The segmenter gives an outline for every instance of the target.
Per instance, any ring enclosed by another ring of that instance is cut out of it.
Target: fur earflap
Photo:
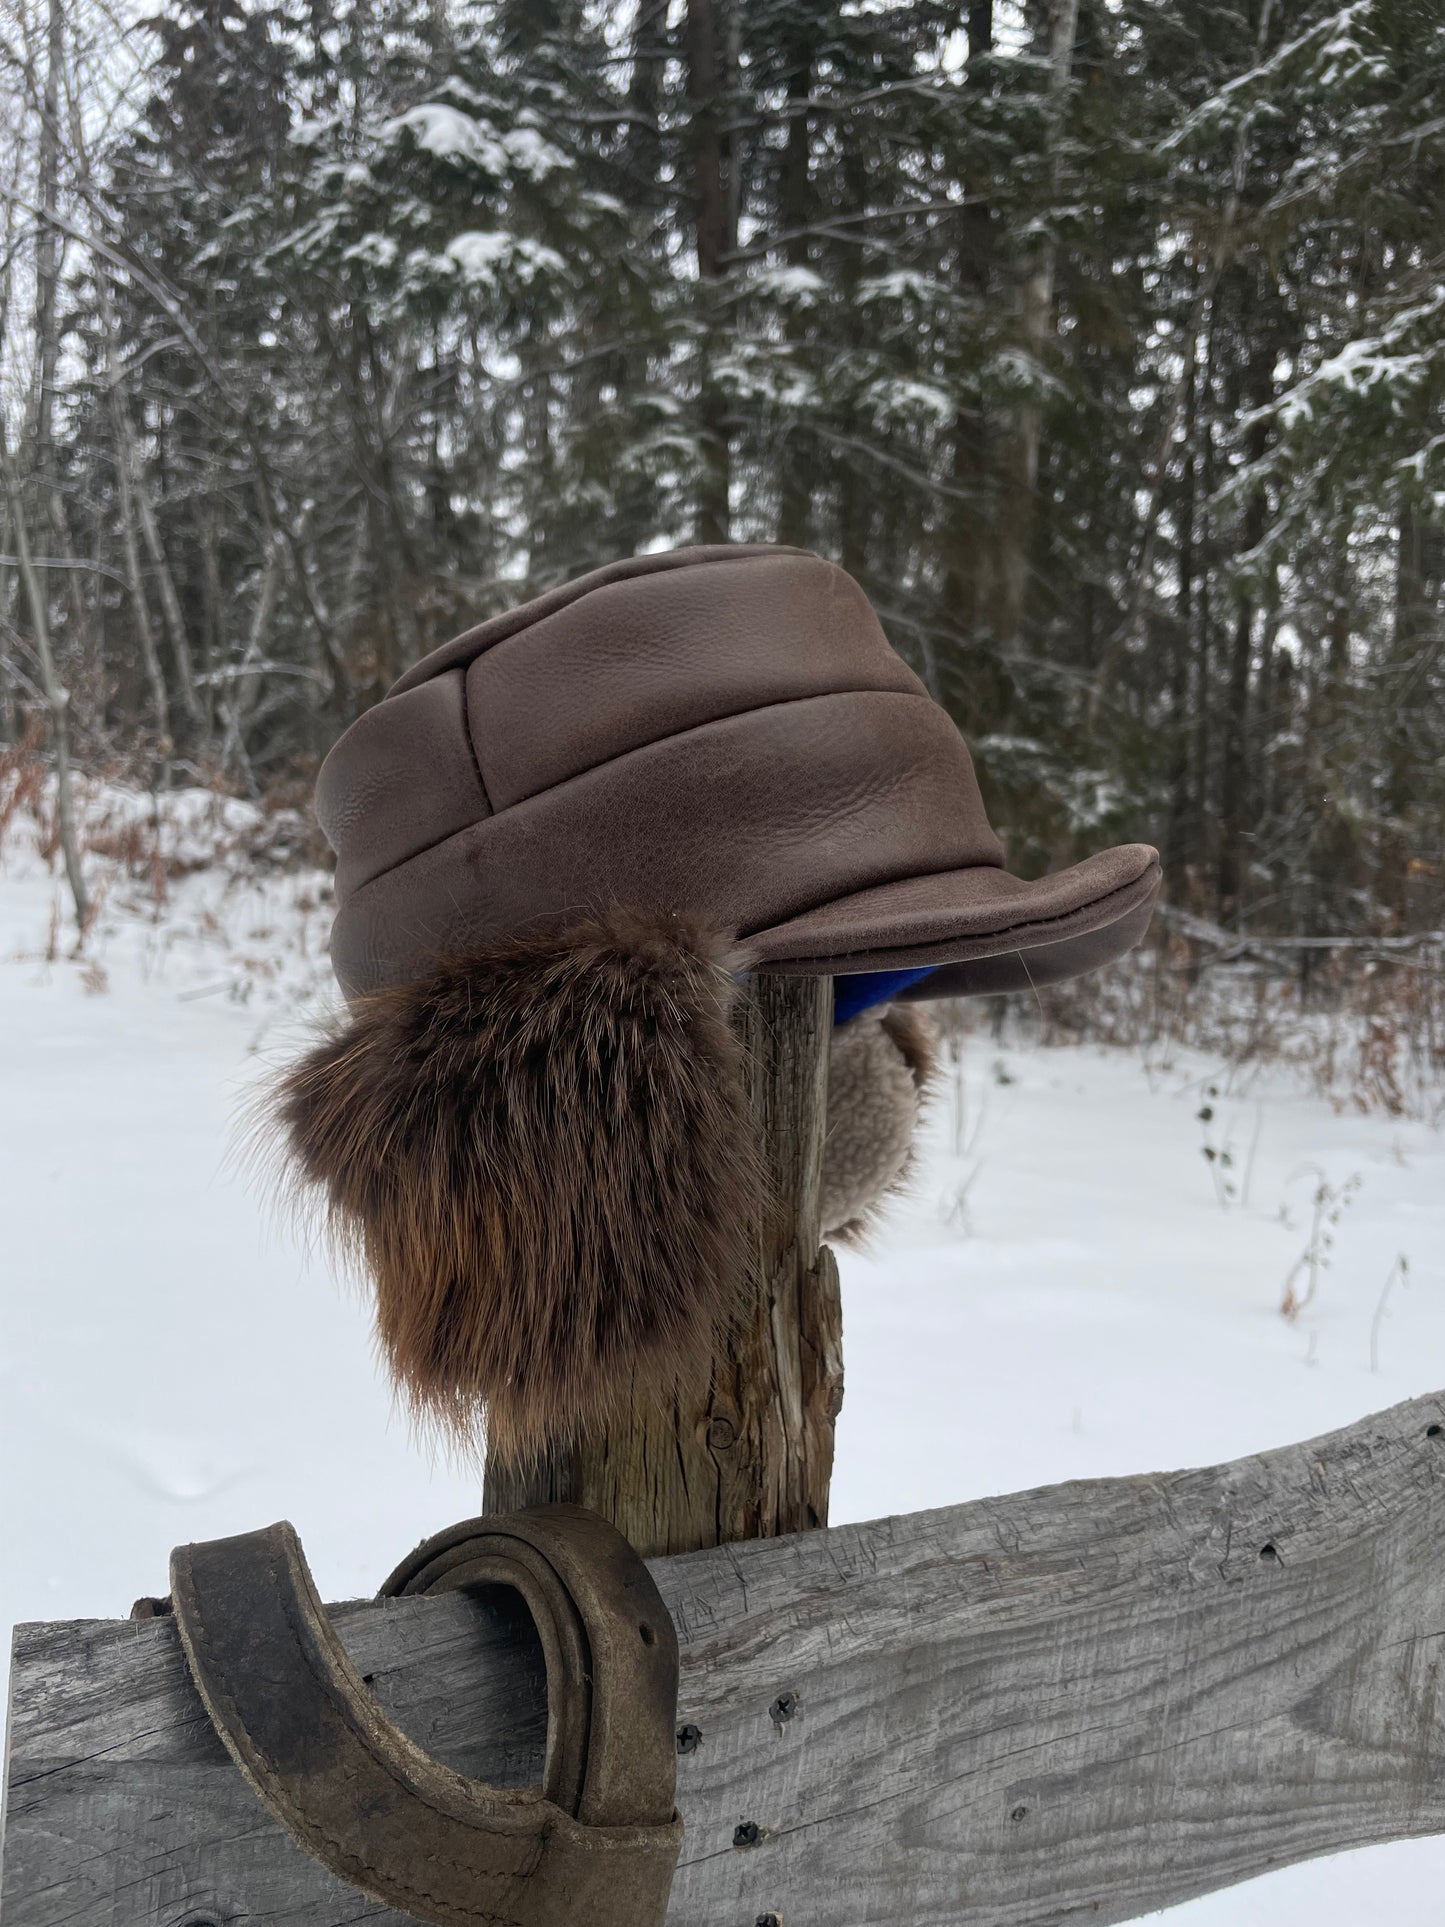
[[[299,1180],[320,1190],[332,1230],[360,1255],[375,1284],[378,1333],[396,1383],[417,1416],[473,1440],[484,1408],[491,1451],[514,1461],[599,1425],[625,1398],[665,1398],[706,1369],[716,1333],[737,1310],[763,1182],[746,1095],[742,1047],[728,1024],[736,974],[747,960],[701,919],[618,910],[549,934],[525,937],[438,967],[426,979],[370,996],[283,1077],[274,1102]]]
[[[834,1030],[830,1049],[826,1136],[821,1184],[823,1235],[833,1241],[854,1244],[863,1243],[889,1198],[905,1188],[911,1173],[913,1140],[936,1066],[936,1035],[932,1022],[916,1006],[897,1004],[865,1011]]]

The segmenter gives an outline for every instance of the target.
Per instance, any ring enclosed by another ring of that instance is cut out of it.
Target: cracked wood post
[[[736,1020],[748,1050],[751,1106],[771,1183],[755,1226],[748,1315],[714,1365],[710,1389],[664,1415],[640,1410],[604,1436],[556,1451],[523,1472],[487,1463],[483,1510],[499,1514],[542,1502],[583,1504],[610,1520],[647,1558],[826,1526],[835,1423],[843,1393],[841,1310],[836,1266],[831,1251],[820,1245],[819,1195],[832,998],[831,979],[754,976],[742,995]]]

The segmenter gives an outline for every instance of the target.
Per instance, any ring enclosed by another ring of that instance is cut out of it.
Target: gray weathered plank
[[[1445,1395],[1435,1395],[1323,1439],[1215,1469],[1065,1485],[950,1509],[653,1562],[683,1646],[680,1720],[700,1737],[679,1762],[679,1800],[688,1830],[669,1920],[673,1927],[750,1927],[771,1913],[787,1927],[1049,1927],[1078,1918],[1115,1923],[1316,1853],[1445,1830],[1445,1712],[1437,1686],[1445,1620]],[[289,1845],[227,1763],[190,1690],[171,1627],[163,1621],[21,1627],[13,1667],[3,1891],[4,1927],[165,1927],[257,1917],[283,1927],[400,1920],[338,1884]],[[482,1777],[535,1776],[541,1743],[537,1660],[515,1618],[488,1604],[448,1598],[337,1608],[344,1639],[396,1719],[443,1758]]]

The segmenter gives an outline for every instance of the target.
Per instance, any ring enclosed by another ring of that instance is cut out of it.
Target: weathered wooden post
[[[843,1391],[841,1307],[836,1264],[819,1235],[819,1181],[825,1132],[828,1043],[832,1014],[831,979],[761,976],[752,978],[737,1015],[748,1054],[751,1107],[770,1183],[755,1226],[747,1316],[715,1363],[710,1387],[663,1415],[640,1406],[624,1426],[521,1471],[489,1462],[484,1485],[484,1512],[502,1514],[527,1505],[560,1501],[581,1504],[606,1517],[647,1557],[826,1526],[835,1424]]]

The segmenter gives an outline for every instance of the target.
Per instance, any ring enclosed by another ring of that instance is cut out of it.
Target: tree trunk
[[[63,17],[60,0],[49,0],[46,63],[37,159],[37,181],[40,215],[35,244],[35,338],[37,357],[32,426],[35,472],[43,489],[52,483],[52,440],[58,345],[56,306],[59,272],[59,231],[55,218],[58,183],[59,139],[59,83],[64,54]]]
[[[1164,868],[1169,898],[1176,904],[1187,903],[1191,858],[1197,853],[1194,832],[1198,819],[1190,789],[1190,741],[1191,729],[1189,689],[1194,637],[1195,540],[1197,479],[1195,442],[1198,420],[1197,341],[1191,338],[1188,344],[1181,483],[1176,511],[1178,533],[1177,586],[1169,681],[1168,791],[1169,805],[1164,853]]]
[[[49,716],[56,775],[56,817],[67,878],[74,904],[79,939],[83,941],[90,918],[91,907],[84,878],[74,814],[70,761],[69,693],[60,680],[50,640],[46,592],[31,556],[23,495],[11,458],[0,414],[0,476],[7,496],[22,589],[28,606],[35,649],[41,673],[41,686]]]
[[[1383,719],[1379,748],[1381,821],[1375,883],[1376,894],[1402,924],[1408,918],[1410,861],[1416,847],[1417,811],[1427,795],[1421,780],[1432,763],[1432,747],[1421,726],[1437,676],[1445,630],[1442,620],[1442,589],[1445,585],[1445,529],[1434,519],[1429,498],[1405,500],[1396,522],[1393,635],[1384,652]],[[1428,845],[1429,830],[1420,840]]]
[[[876,494],[875,477],[859,455],[849,453],[840,461],[838,483],[838,557],[844,569],[857,580],[867,580],[871,556],[870,536]],[[857,356],[866,350],[870,337],[870,326],[857,295],[865,267],[861,250],[851,248],[840,265],[840,284],[846,318],[843,325],[849,354]],[[867,208],[869,180],[867,159],[854,142],[843,153],[844,212],[851,216],[861,216]],[[842,434],[853,427],[848,415],[840,410],[834,421]]]
[[[628,122],[624,135],[624,163],[640,191],[651,197],[656,194],[662,171],[661,117],[663,104],[663,80],[669,49],[668,0],[640,0],[632,25],[630,46],[632,69],[627,92]]]
[[[164,622],[176,673],[176,685],[186,717],[197,743],[205,737],[206,717],[194,678],[191,650],[184,617],[157,521],[148,477],[137,469],[133,474],[133,498],[138,511],[143,539],[156,579]]]
[[[800,39],[790,47],[787,86],[788,120],[780,181],[779,216],[786,239],[783,250],[786,266],[805,269],[810,258],[806,230],[810,214],[810,125],[807,102],[812,80],[812,64],[807,43]],[[780,424],[779,450],[780,470],[778,541],[798,548],[808,544],[812,497],[810,465],[794,421]],[[785,334],[791,350],[802,351],[807,329],[796,300],[790,298],[786,307]]]
[[[135,491],[131,447],[119,421],[126,403],[115,388],[111,395],[112,412],[116,425],[116,472],[122,544],[132,615],[157,731],[157,755],[164,764],[172,751],[168,696],[145,592],[136,527]]]
[[[113,335],[108,343],[106,378],[115,444],[115,464],[121,540],[132,616],[157,732],[157,754],[163,765],[168,762],[173,747],[170,731],[169,698],[146,595],[140,557],[136,503],[137,488],[145,485],[136,474],[136,454],[126,401],[119,384]],[[109,332],[111,317],[107,308],[105,318]]]
[[[754,978],[737,1020],[749,1051],[751,1104],[772,1185],[756,1226],[748,1315],[715,1361],[708,1391],[678,1404],[669,1420],[638,1415],[606,1436],[555,1452],[542,1466],[521,1473],[488,1464],[483,1508],[491,1514],[545,1502],[582,1503],[612,1521],[645,1556],[684,1552],[739,1540],[796,1532],[826,1525],[836,1416],[842,1399],[841,1307],[833,1253],[819,1246],[819,1183],[824,1134],[832,985],[827,979],[762,977]]]
[[[946,509],[947,529],[942,595],[944,614],[960,641],[971,646],[984,623],[991,596],[992,545],[985,524],[985,510],[990,501],[988,466],[988,424],[981,399],[959,404],[951,432],[951,466],[952,500]],[[994,269],[993,220],[980,188],[988,173],[982,168],[965,182],[967,197],[958,211],[958,277],[963,295],[979,318],[988,312]],[[992,84],[991,59],[994,41],[993,0],[976,0],[968,7],[966,86],[972,95]]]
[[[220,769],[228,773],[233,767],[251,794],[257,793],[245,740],[245,724],[258,706],[271,627],[282,568],[283,545],[278,532],[271,528],[266,534],[265,561],[246,648],[232,680],[226,685],[218,705],[224,717],[224,731],[219,752]]]
[[[717,21],[714,0],[687,0],[688,95],[690,104],[694,184],[696,249],[702,299],[704,338],[700,351],[699,418],[702,457],[697,528],[699,542],[716,543],[728,540],[730,517],[730,456],[723,398],[713,378],[711,338],[719,322],[717,296],[724,273],[723,258],[728,242],[728,215],[718,103]]]
[[[1021,628],[1026,597],[1043,410],[1032,398],[1017,409],[1014,432],[1004,450],[1001,465],[1001,541],[997,596],[992,627],[999,640],[1013,642]],[[1049,72],[1045,119],[1049,203],[1044,219],[1052,221],[1061,129],[1077,34],[1079,0],[1050,0],[1042,28],[1043,48]],[[1039,368],[1052,327],[1058,244],[1050,231],[1032,248],[1019,291],[1019,321],[1023,344],[1032,366]]]
[[[1242,907],[1246,807],[1249,784],[1249,733],[1256,613],[1260,603],[1256,589],[1247,586],[1237,590],[1228,687],[1223,721],[1220,787],[1220,845],[1217,872],[1217,915],[1224,927],[1236,927]],[[1257,336],[1246,367],[1242,406],[1255,416],[1244,437],[1246,467],[1256,473],[1268,447],[1268,424],[1261,413],[1272,392],[1276,345],[1265,319],[1256,312]],[[1250,483],[1239,527],[1236,556],[1252,558],[1267,530],[1268,498],[1263,480]]]
[[[60,108],[65,56],[64,17],[60,0],[49,0],[46,35],[46,63],[37,154],[37,183],[41,216],[35,243],[35,375],[31,401],[31,470],[42,515],[49,525],[52,554],[71,555],[73,542],[65,501],[60,491],[55,467],[54,424],[60,333],[57,317],[57,296],[62,263],[60,233],[56,212],[59,188]],[[84,632],[86,612],[79,571],[66,571],[64,585],[69,632],[78,637]]]

